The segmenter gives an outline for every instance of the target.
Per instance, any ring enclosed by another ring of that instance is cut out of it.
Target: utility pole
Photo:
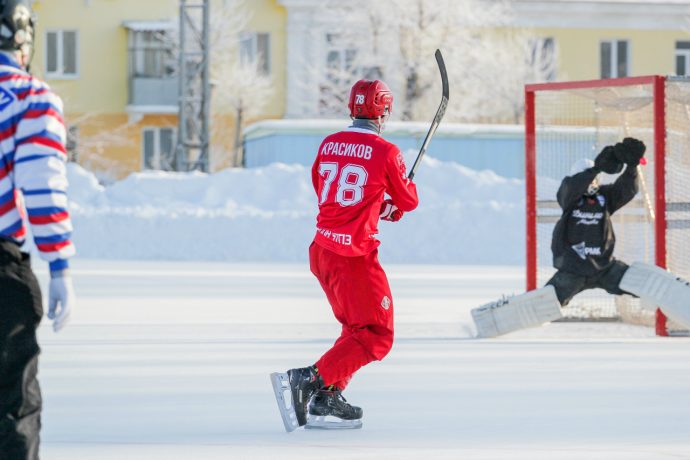
[[[198,170],[209,173],[210,127],[210,86],[209,71],[210,63],[209,16],[209,0],[180,0],[179,73],[180,78],[179,95],[179,122],[176,151],[176,161],[175,170],[182,171]]]

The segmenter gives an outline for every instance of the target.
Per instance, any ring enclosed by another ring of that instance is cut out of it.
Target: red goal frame
[[[526,201],[526,287],[528,291],[537,289],[537,240],[536,137],[535,95],[540,91],[550,91],[627,86],[645,84],[651,84],[653,89],[653,123],[655,194],[654,198],[656,213],[654,228],[655,239],[654,256],[656,265],[662,268],[667,268],[667,257],[666,234],[667,228],[665,174],[666,140],[665,92],[667,76],[647,76],[635,77],[532,84],[525,85],[525,167]],[[667,336],[666,317],[657,308],[656,317],[656,334],[662,336]]]

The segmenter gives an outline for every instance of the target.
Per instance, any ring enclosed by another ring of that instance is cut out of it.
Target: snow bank
[[[214,174],[148,172],[136,173],[108,187],[102,187],[91,173],[75,164],[68,166],[70,207],[75,226],[74,237],[79,257],[115,259],[210,260],[268,262],[305,262],[314,231],[316,200],[311,184],[309,168],[297,165],[275,164],[257,169],[227,169]],[[521,264],[524,252],[524,206],[522,181],[502,178],[490,171],[478,172],[456,164],[441,162],[430,158],[425,160],[416,177],[421,201],[418,210],[405,216],[400,223],[382,222],[379,228],[383,244],[380,252],[383,262],[410,263],[496,264]]]

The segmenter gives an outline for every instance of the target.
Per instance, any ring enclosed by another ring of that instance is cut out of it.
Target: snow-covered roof
[[[666,29],[677,30],[687,29],[690,15],[690,0],[512,0],[511,4],[515,13],[515,21],[517,25],[522,26],[540,28],[600,28],[623,29],[662,30]]]
[[[127,29],[138,32],[156,31],[165,30],[169,30],[173,28],[174,24],[172,20],[141,21],[133,20],[129,21],[124,21],[122,25]]]
[[[661,4],[678,5],[683,5],[690,6],[690,0],[548,0],[548,3],[556,3],[581,4],[585,4],[589,3],[598,4],[614,3],[619,4],[634,4],[657,5]],[[526,3],[540,1],[545,1],[543,0],[511,0],[516,3]]]
[[[321,134],[335,132],[343,129],[351,124],[350,120],[344,119],[290,119],[266,120],[255,123],[247,127],[243,132],[248,140],[278,133],[311,134],[317,133]],[[480,124],[449,123],[444,122],[439,127],[436,135],[454,137],[491,135],[495,136],[524,136],[524,126],[520,125]],[[425,135],[429,128],[429,122],[413,122],[391,121],[386,123],[385,133],[389,135],[409,135],[416,136]]]
[[[515,25],[520,27],[543,28],[596,28],[601,29],[684,30],[689,28],[690,0],[508,0],[515,13]],[[277,0],[293,13],[319,10],[322,6],[322,0]],[[490,3],[498,0],[479,0]],[[322,20],[323,16],[315,15]]]

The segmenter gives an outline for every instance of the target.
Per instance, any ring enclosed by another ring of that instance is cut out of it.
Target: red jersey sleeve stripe
[[[32,119],[39,118],[43,116],[49,116],[53,117],[57,119],[64,124],[64,121],[60,112],[51,106],[50,108],[44,109],[45,108],[30,109],[25,112],[24,117],[26,119]]]
[[[13,209],[15,209],[16,205],[13,198],[10,200],[2,204],[0,204],[0,216],[2,216],[8,212]]]
[[[11,173],[14,167],[14,163],[13,162],[2,164],[5,162],[0,161],[0,181]]]
[[[66,210],[62,212],[60,212],[47,215],[35,216],[29,215],[28,219],[31,224],[38,225],[48,224],[61,222],[65,220],[69,219],[69,214]]]
[[[29,81],[33,79],[34,78],[29,75],[25,75],[21,74],[20,74],[13,73],[2,76],[0,76],[0,82],[2,82],[12,80],[20,80]]]
[[[46,88],[35,88],[30,88],[25,89],[14,92],[19,100],[23,100],[31,96],[38,96],[48,94],[49,90]]]
[[[36,244],[37,248],[42,252],[56,252],[63,248],[68,246],[72,244],[70,240],[54,243]]]
[[[40,145],[51,148],[60,152],[66,155],[66,149],[62,142],[57,141],[53,139],[48,138],[44,136],[33,136],[23,140],[17,144],[18,147],[29,144]]]
[[[12,238],[19,241],[23,240],[26,235],[26,227],[22,225],[17,231],[11,234]]]
[[[0,141],[4,141],[6,139],[10,138],[15,135],[16,129],[16,125],[12,125],[1,131],[0,132]]]

